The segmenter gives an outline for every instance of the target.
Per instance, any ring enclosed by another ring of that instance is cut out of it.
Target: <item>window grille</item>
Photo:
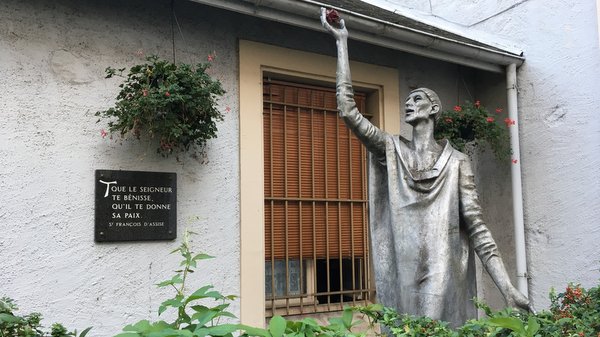
[[[372,293],[369,260],[366,157],[365,149],[337,115],[335,90],[326,88],[275,81],[265,79],[263,91],[264,162],[265,172],[265,222],[266,280],[267,316],[278,314],[286,315],[339,310],[346,304],[356,304],[369,300]],[[355,98],[360,111],[365,111],[366,94],[356,94]]]

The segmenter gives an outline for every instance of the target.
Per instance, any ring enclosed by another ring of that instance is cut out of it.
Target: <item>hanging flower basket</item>
[[[508,127],[515,125],[515,122],[509,118],[503,118],[503,111],[500,107],[495,110],[495,114],[491,114],[478,100],[473,103],[467,101],[462,105],[457,105],[451,110],[443,111],[440,116],[436,124],[435,131],[435,135],[436,139],[448,139],[453,146],[460,151],[465,151],[465,145],[469,143],[477,145],[480,142],[485,142],[489,144],[497,159],[502,160],[508,159],[511,155],[510,142],[508,131]]]
[[[225,93],[219,81],[212,78],[206,71],[209,67],[210,63],[201,63],[195,66],[174,63],[160,59],[156,56],[146,57],[146,63],[133,66],[125,77],[121,75],[125,69],[106,68],[107,77],[120,76],[125,78],[124,83],[120,84],[121,91],[116,98],[115,106],[106,110],[96,112],[96,116],[109,119],[108,128],[111,133],[118,132],[123,138],[130,134],[137,139],[145,137],[159,141],[157,152],[164,156],[174,153],[201,150],[208,140],[217,136],[217,121],[223,120],[223,116],[217,108],[217,99]]]

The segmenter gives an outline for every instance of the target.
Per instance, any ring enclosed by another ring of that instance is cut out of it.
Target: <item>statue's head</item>
[[[406,122],[413,125],[422,120],[427,119],[431,119],[435,122],[439,116],[439,112],[441,111],[442,107],[439,97],[433,90],[426,88],[419,88],[410,92],[406,100],[405,106],[406,114]]]

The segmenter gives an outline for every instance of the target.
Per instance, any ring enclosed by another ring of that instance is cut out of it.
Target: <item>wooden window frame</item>
[[[245,324],[260,326],[265,324],[265,287],[264,216],[263,136],[262,125],[262,78],[269,73],[276,73],[281,78],[287,77],[307,83],[312,82],[316,84],[335,83],[336,58],[243,40],[239,40],[239,80],[240,114],[239,118],[240,142],[240,265],[240,320]],[[353,81],[355,87],[371,92],[367,101],[368,109],[374,113],[373,122],[384,130],[393,133],[400,133],[400,107],[399,77],[396,69],[355,62],[351,62]]]

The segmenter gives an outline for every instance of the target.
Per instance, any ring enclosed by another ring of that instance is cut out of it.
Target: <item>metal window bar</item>
[[[338,111],[326,106],[326,96],[321,94],[322,100],[315,100],[315,91],[324,91],[328,89],[265,80],[264,111],[265,118],[269,118],[269,129],[264,141],[269,143],[269,171],[269,187],[265,189],[265,203],[269,203],[270,237],[270,247],[265,247],[270,253],[271,278],[270,305],[270,314],[290,314],[339,310],[344,305],[344,295],[350,295],[352,303],[356,304],[357,300],[369,300],[373,291],[370,287],[367,216],[366,179],[366,152],[360,145],[360,158],[353,158],[353,137],[348,132],[348,168],[342,168],[340,156],[340,120],[335,118],[335,151],[328,150],[328,116]],[[285,287],[283,296],[277,293],[276,275],[275,222],[275,208],[283,202],[285,238],[284,251]],[[290,262],[294,257],[290,256],[289,228],[290,205],[298,206],[299,266],[299,294],[291,294],[290,269]],[[274,113],[276,109],[282,110],[283,126],[283,196],[275,196],[274,175]],[[301,114],[307,110],[310,117],[310,166],[311,186],[310,197],[304,196],[302,175],[303,169],[302,157]],[[324,208],[325,238],[326,291],[318,291],[319,280],[317,261],[321,256],[317,249],[318,232],[317,209]],[[288,188],[288,132],[292,133],[297,132],[297,148],[298,190],[297,197],[290,195]],[[306,275],[306,267],[303,237],[303,203],[309,203],[312,219],[312,252],[311,275]],[[339,290],[333,290],[331,282],[331,261],[336,252],[331,252],[330,239],[330,211],[337,211],[337,259],[339,283]],[[342,216],[346,206],[349,208],[350,247],[349,258],[350,276],[344,274],[344,255]],[[324,198],[318,196],[315,181],[315,158],[318,151],[323,152]],[[362,234],[362,256],[356,255],[355,234],[355,210],[357,206],[362,216],[361,230]],[[323,149],[315,149],[315,113],[322,116],[323,136]],[[360,174],[361,198],[355,199],[352,160],[360,160]],[[342,197],[341,181],[342,169],[348,169],[348,197]],[[303,104],[297,91],[301,88],[309,89],[310,97],[308,104]],[[330,155],[334,155],[334,161],[337,172],[335,179],[330,178],[328,160]],[[271,89],[271,85],[285,85],[279,91],[283,93],[283,100],[276,100]],[[296,130],[288,130],[288,117],[289,113],[295,113]],[[344,289],[344,277],[350,277],[352,289]],[[335,180],[337,197],[331,197],[330,186]],[[290,87],[296,99],[291,103],[286,94]],[[318,296],[326,296],[326,306],[317,302]],[[312,289],[306,289],[305,281],[312,278]],[[339,296],[339,302],[332,303],[332,296]],[[305,303],[310,297],[312,305],[305,308]],[[331,205],[336,205],[336,210],[331,209]],[[299,302],[291,302],[296,298]]]

